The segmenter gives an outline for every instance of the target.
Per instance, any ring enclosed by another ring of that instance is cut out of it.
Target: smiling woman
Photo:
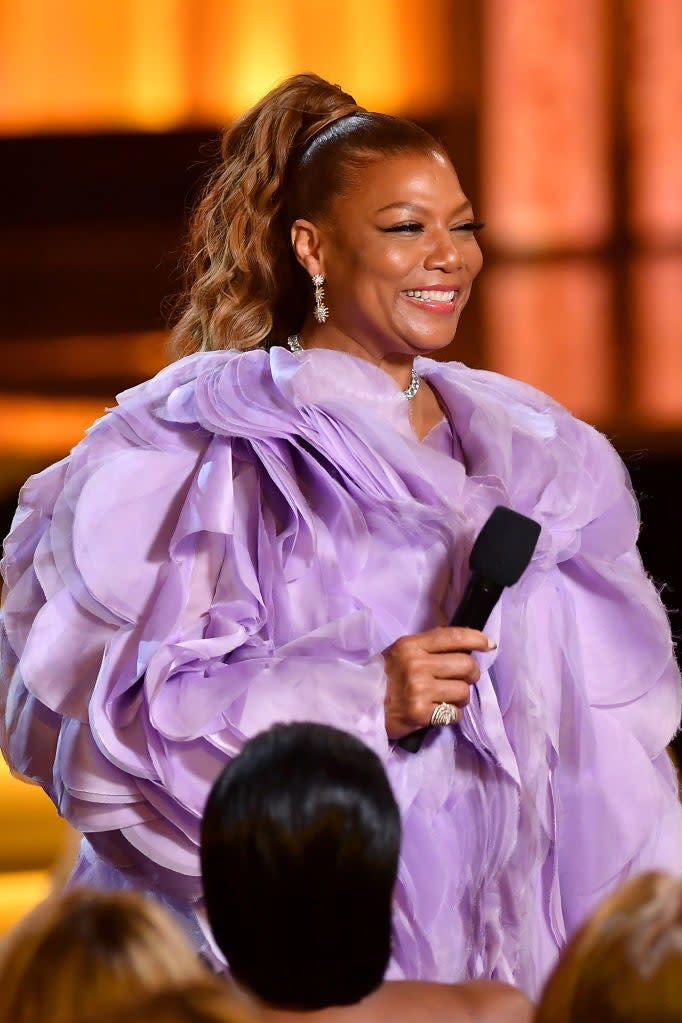
[[[197,944],[224,966],[205,923],[198,860],[199,824],[210,783],[250,736],[277,721],[314,720],[356,733],[380,754],[401,808],[404,838],[394,904],[392,977],[509,980],[534,993],[568,935],[616,879],[648,866],[676,869],[682,833],[674,776],[664,751],[680,716],[680,686],[665,612],[636,555],[637,512],[622,464],[606,440],[539,392],[503,377],[429,359],[451,341],[481,262],[473,213],[443,146],[413,123],[361,109],[350,95],[312,74],[284,81],[224,134],[221,161],[194,216],[188,256],[189,288],[175,342],[188,355],[124,395],[65,461],[29,481],[6,550],[4,751],[17,770],[40,782],[84,837],[76,877],[98,885],[149,888],[193,922]],[[480,632],[447,626],[466,582],[472,541],[495,505],[537,518],[543,529],[531,566]],[[428,723],[436,725],[415,757],[395,741]]]
[[[291,228],[293,253],[311,277],[317,274],[325,279],[325,296],[334,312],[321,326],[309,321],[300,338],[301,344],[344,352],[372,362],[393,377],[400,388],[405,388],[410,378],[414,356],[440,351],[452,341],[463,308],[469,299],[472,283],[482,264],[482,255],[474,234],[478,226],[448,157],[431,143],[431,152],[398,153],[378,162],[374,160],[351,174],[347,190],[336,196],[316,223],[297,217]],[[410,406],[411,422],[420,440],[444,415],[431,389],[424,387]]]
[[[380,359],[390,352],[408,356],[438,350],[451,342],[462,309],[469,297],[472,282],[482,265],[470,204],[463,194],[455,172],[446,155],[436,151],[428,153],[399,154],[365,167],[350,194],[336,197],[327,215],[316,224],[297,218],[292,227],[293,250],[309,274],[319,273],[326,277],[328,298],[337,315],[316,334],[316,345],[338,348],[341,334],[351,353]],[[435,322],[429,314],[435,312],[446,318]],[[387,196],[397,197],[389,205],[380,205]]]

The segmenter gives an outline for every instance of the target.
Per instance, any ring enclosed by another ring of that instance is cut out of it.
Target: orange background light
[[[457,103],[457,63],[450,58],[454,11],[448,0],[347,0],[331,7],[312,0],[252,0],[248,3],[207,0],[61,0],[0,0],[0,131],[17,133],[98,130],[164,130],[193,123],[221,124],[235,117],[286,75],[312,69],[358,95],[362,105],[391,112],[407,112],[417,116]]]

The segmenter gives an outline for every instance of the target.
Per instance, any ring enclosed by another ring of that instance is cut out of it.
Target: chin
[[[449,346],[454,340],[459,321],[459,316],[454,321],[450,319],[445,323],[410,325],[405,325],[402,331],[402,338],[412,351],[418,354],[427,355],[432,352],[438,352]]]
[[[410,339],[410,346],[420,354],[427,354],[431,352],[438,352],[449,346],[453,341],[455,337],[455,329],[446,335],[442,334],[426,336],[422,335],[418,337]]]

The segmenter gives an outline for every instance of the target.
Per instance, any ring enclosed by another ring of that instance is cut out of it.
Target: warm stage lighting
[[[631,268],[629,289],[630,295],[634,341],[632,373],[632,386],[636,414],[640,422],[648,428],[682,429],[682,254],[664,254],[643,255],[635,259]]]
[[[630,180],[630,221],[639,239],[651,244],[682,244],[682,0],[626,0],[628,19],[626,85]]]
[[[86,430],[94,421],[105,413],[106,405],[115,403],[104,399],[43,397],[32,395],[2,395],[0,406],[0,458],[39,458],[46,462],[63,457],[83,436]]]
[[[285,76],[311,70],[342,85],[369,108],[427,117],[448,111],[467,99],[456,86],[458,72],[451,57],[456,13],[449,0],[372,0],[348,0],[330,7],[313,0],[115,0],[0,0],[0,132],[11,133],[129,130],[164,131],[193,124],[217,125],[231,121]]]
[[[608,3],[596,0],[484,0],[482,139],[482,182],[484,215],[489,238],[499,247],[514,254],[588,250],[607,242],[611,225],[610,166],[610,118],[608,88]]]
[[[614,395],[611,314],[611,282],[608,269],[602,265],[578,259],[542,264],[517,264],[489,267],[483,280],[486,366],[491,369],[529,383],[550,395],[580,417],[597,424],[608,422],[612,416]]]

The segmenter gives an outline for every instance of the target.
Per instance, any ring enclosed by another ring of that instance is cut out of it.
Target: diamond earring
[[[323,286],[326,278],[320,274],[316,274],[312,276],[312,281],[315,290],[314,295],[314,303],[315,301],[314,314],[315,318],[318,323],[325,323],[329,315],[329,311],[324,302],[324,290]]]

